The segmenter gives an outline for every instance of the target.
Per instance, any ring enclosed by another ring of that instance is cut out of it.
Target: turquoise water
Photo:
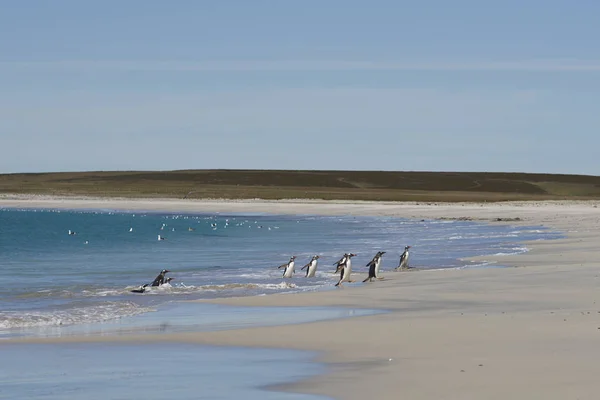
[[[332,289],[336,278],[332,264],[346,251],[358,254],[353,260],[354,272],[366,274],[365,266],[377,251],[384,250],[382,270],[384,275],[397,266],[400,253],[406,244],[411,244],[411,266],[427,269],[474,267],[458,259],[470,256],[500,253],[516,253],[526,251],[520,241],[559,238],[561,234],[538,227],[480,224],[467,221],[425,221],[383,217],[350,217],[200,214],[125,212],[104,210],[68,211],[60,210],[4,210],[0,211],[0,266],[5,282],[0,287],[0,333],[33,327],[57,327],[115,320],[151,312],[173,301],[207,298]],[[162,268],[171,269],[172,286],[141,294],[130,293],[131,289],[151,281]],[[306,279],[300,269],[314,253],[321,255],[317,277]],[[292,279],[283,279],[277,266],[287,262],[291,255],[297,255],[296,274]],[[159,234],[167,240],[157,240]]]
[[[290,400],[322,400],[326,397],[266,391],[262,390],[264,386],[284,383],[304,379],[324,372],[322,366],[310,362],[312,354],[304,352],[199,346],[187,344],[167,343],[156,343],[143,345],[94,343],[90,344],[0,344],[0,398],[11,399],[48,400],[95,400],[138,399],[152,400],[175,399],[182,400],[203,399]]]

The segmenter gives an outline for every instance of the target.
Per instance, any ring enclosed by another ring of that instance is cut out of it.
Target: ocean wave
[[[524,253],[528,251],[529,251],[529,249],[525,247],[517,247],[510,249],[513,251],[509,252],[499,252],[491,255],[494,256],[498,256],[515,255]]]
[[[271,291],[276,290],[294,289],[298,287],[295,283],[283,281],[279,283],[231,283],[219,284],[197,285],[188,285],[181,283],[177,285],[166,285],[158,287],[147,287],[143,295],[181,295],[206,292],[213,292],[231,290],[250,290],[263,289]],[[136,285],[117,288],[105,288],[87,289],[79,291],[59,290],[45,290],[21,294],[14,297],[20,299],[51,298],[92,298],[116,296],[132,295],[131,291],[140,287]]]
[[[8,312],[0,311],[0,330],[19,328],[36,327],[46,327],[68,325],[83,323],[98,322],[117,319],[124,317],[132,316],[148,312],[155,311],[154,309],[140,306],[131,302],[105,302],[100,304],[73,308],[66,310],[46,311]]]
[[[495,239],[510,238],[519,237],[519,235],[513,232],[509,233],[503,234],[488,234],[490,235],[482,234],[457,235],[448,237],[448,240],[452,240],[473,239]]]

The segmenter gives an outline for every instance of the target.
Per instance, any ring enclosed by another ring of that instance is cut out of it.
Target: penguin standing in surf
[[[410,268],[408,263],[409,255],[409,249],[412,247],[408,245],[406,246],[405,247],[404,252],[401,254],[398,267],[395,268],[396,271],[408,269]]]
[[[319,255],[314,255],[316,256],[313,256],[309,263],[302,267],[301,270],[307,269],[305,277],[314,277],[317,269],[317,264],[320,257]]]
[[[135,289],[131,290],[132,293],[145,293],[148,289],[149,291],[148,287],[152,285],[150,284],[145,284]],[[160,287],[171,287],[173,286],[169,283],[175,278],[170,277],[166,278],[162,284],[158,285]]]
[[[150,285],[154,287],[162,285],[165,281],[165,277],[166,273],[170,272],[169,270],[163,269]]]
[[[379,269],[381,264],[381,260],[382,256],[387,252],[383,251],[379,251],[374,257],[366,266],[369,267],[368,277],[364,280],[362,281],[365,282],[370,281],[370,282],[374,279],[372,278],[383,279],[379,277]]]
[[[278,269],[284,268],[283,278],[291,278],[293,275],[295,271],[294,270],[296,256],[292,256],[289,261],[288,263],[280,265]]]
[[[350,280],[350,276],[352,271],[351,264],[351,258],[355,256],[356,256],[356,254],[350,253],[348,255],[347,253],[343,263],[337,268],[340,269],[341,267],[340,280],[336,283],[335,287],[341,287],[342,283],[345,282],[352,282],[354,281]]]

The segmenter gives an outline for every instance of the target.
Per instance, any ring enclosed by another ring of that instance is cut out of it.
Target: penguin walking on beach
[[[318,255],[314,255],[316,256],[313,256],[309,263],[302,267],[301,270],[302,270],[306,269],[306,273],[305,277],[314,277],[317,269],[318,259],[321,257]]]
[[[404,252],[401,254],[398,267],[395,268],[396,271],[408,269],[410,268],[408,263],[409,257],[409,249],[412,247],[408,245],[406,246],[405,247]]]
[[[379,251],[373,258],[366,266],[369,267],[368,277],[364,280],[363,279],[363,283],[368,281],[372,282],[373,278],[382,279],[379,275],[379,269],[381,264],[381,260],[382,256],[387,252],[384,251]]]
[[[342,283],[345,282],[352,282],[354,281],[350,280],[350,276],[352,271],[351,264],[351,258],[357,255],[353,253],[350,253],[346,255],[346,256],[341,268],[340,275],[340,280],[336,283],[335,287],[341,287]]]
[[[278,269],[284,268],[283,278],[291,278],[293,275],[295,271],[294,270],[296,256],[292,256],[289,261],[288,263],[280,265]]]
[[[336,265],[336,269],[334,273],[335,274],[340,273],[340,272],[345,264],[345,261],[348,256],[348,253],[345,253],[340,259],[333,264],[335,267]]]

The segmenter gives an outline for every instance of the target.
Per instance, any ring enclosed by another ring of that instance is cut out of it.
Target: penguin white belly
[[[283,277],[286,278],[291,278],[294,272],[294,267],[295,261],[294,263],[293,261],[289,263],[284,272]]]
[[[401,265],[401,269],[403,269],[407,267],[408,265],[408,261],[409,255],[407,251],[406,255],[402,261]]]
[[[374,273],[374,274],[376,278],[379,278],[379,274],[381,262],[381,259],[378,259],[375,264]]]
[[[314,261],[309,265],[307,275],[306,277],[314,277],[316,273],[317,265],[317,261]]]
[[[350,280],[350,275],[352,271],[351,262],[351,261],[352,260],[348,259],[344,268],[342,277],[341,282],[346,282]]]

